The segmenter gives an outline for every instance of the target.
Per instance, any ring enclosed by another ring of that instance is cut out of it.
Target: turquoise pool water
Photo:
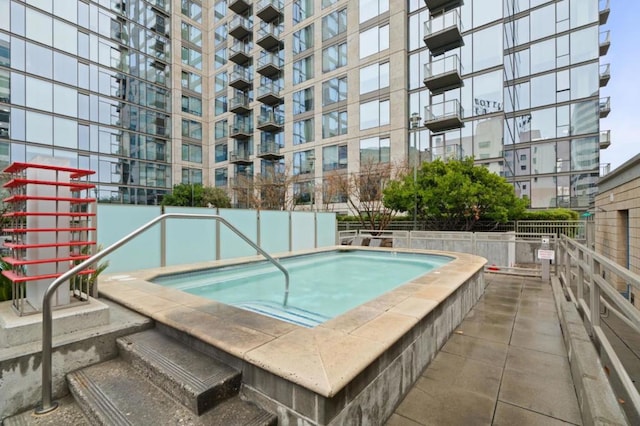
[[[388,252],[350,251],[335,251],[281,259],[283,265],[290,273],[290,292],[287,307],[283,306],[285,282],[283,273],[268,262],[261,262],[158,277],[152,282],[224,303],[264,314],[304,326],[313,326],[339,315],[436,268],[450,261],[449,257],[443,256]]]

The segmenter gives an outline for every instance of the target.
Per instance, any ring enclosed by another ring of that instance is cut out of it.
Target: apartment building
[[[601,0],[255,0],[95,0],[0,0],[0,162],[27,161],[39,155],[68,159],[69,165],[96,170],[97,195],[102,202],[156,204],[176,183],[197,183],[226,188],[237,206],[251,206],[250,199],[261,196],[255,182],[292,177],[286,190],[296,202],[310,208],[332,200],[340,211],[342,198],[323,200],[323,185],[329,175],[359,173],[364,164],[416,164],[433,159],[469,156],[512,181],[518,195],[530,197],[532,208],[562,207],[587,208],[594,195],[599,172],[599,150],[609,146],[609,134],[600,130],[599,119],[609,113],[609,99],[600,99],[599,89],[609,82],[609,65],[600,62],[609,47],[609,34],[600,27],[607,22],[609,2]]]

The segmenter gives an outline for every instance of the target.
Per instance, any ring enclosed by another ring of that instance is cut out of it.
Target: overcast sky
[[[611,0],[611,11],[608,22],[605,26],[601,27],[601,32],[607,29],[611,31],[611,46],[607,55],[600,58],[600,64],[611,63],[611,79],[606,87],[601,89],[600,93],[601,97],[611,96],[611,112],[607,118],[601,120],[600,125],[601,130],[611,130],[611,146],[600,152],[600,163],[611,163],[612,170],[640,152],[640,5],[640,1],[634,0],[621,1],[617,0]]]

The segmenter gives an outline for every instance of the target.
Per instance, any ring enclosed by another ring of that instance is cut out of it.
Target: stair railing
[[[51,301],[56,290],[64,283],[91,265],[95,263],[155,225],[168,219],[209,219],[222,223],[282,271],[285,276],[285,289],[283,305],[287,306],[289,291],[289,273],[280,263],[220,215],[173,213],[167,213],[161,215],[138,228],[106,248],[80,263],[54,280],[44,292],[42,311],[43,315],[42,354],[42,398],[41,405],[36,408],[35,414],[44,414],[54,410],[58,407],[58,403],[52,400],[52,310]]]

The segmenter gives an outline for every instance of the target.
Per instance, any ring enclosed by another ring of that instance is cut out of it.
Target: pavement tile
[[[513,326],[514,321],[516,317],[514,313],[495,312],[484,310],[480,310],[472,309],[465,318],[465,320],[470,321],[483,321],[489,324],[509,326]]]
[[[511,337],[512,329],[511,324],[503,325],[493,324],[489,322],[483,321],[464,320],[456,329],[456,332],[466,335],[488,340],[503,343],[508,343]]]
[[[515,329],[512,334],[510,344],[514,346],[536,350],[562,356],[566,356],[566,351],[564,342],[561,336],[555,336],[519,329]]]
[[[420,423],[399,415],[394,413],[387,422],[385,426],[420,426],[424,425],[424,423]]]
[[[493,342],[473,337],[456,334],[452,334],[443,347],[442,351],[473,359],[484,362],[491,365],[502,368],[505,362],[508,347],[505,343]]]
[[[439,381],[422,378],[420,388],[414,387],[405,398],[396,410],[396,414],[417,422],[423,425],[490,425],[493,415],[495,403],[495,399],[459,387],[449,386]]]
[[[554,336],[562,336],[562,331],[558,322],[557,319],[553,320],[543,319],[534,319],[520,316],[516,316],[514,328],[515,331],[528,331],[543,334]]]
[[[569,362],[566,356],[561,356],[533,350],[510,346],[507,355],[505,369],[523,372],[537,375],[543,377],[547,377],[551,379],[563,379],[567,381],[572,381]]]
[[[499,401],[505,402],[555,418],[577,424],[581,424],[581,416],[573,383],[572,381],[559,378],[555,379],[525,372],[505,369],[499,394]]]
[[[541,425],[548,426],[557,426],[570,425],[572,424],[528,410],[509,404],[498,402],[492,425],[495,426],[511,426],[515,425],[522,426],[537,426]]]

